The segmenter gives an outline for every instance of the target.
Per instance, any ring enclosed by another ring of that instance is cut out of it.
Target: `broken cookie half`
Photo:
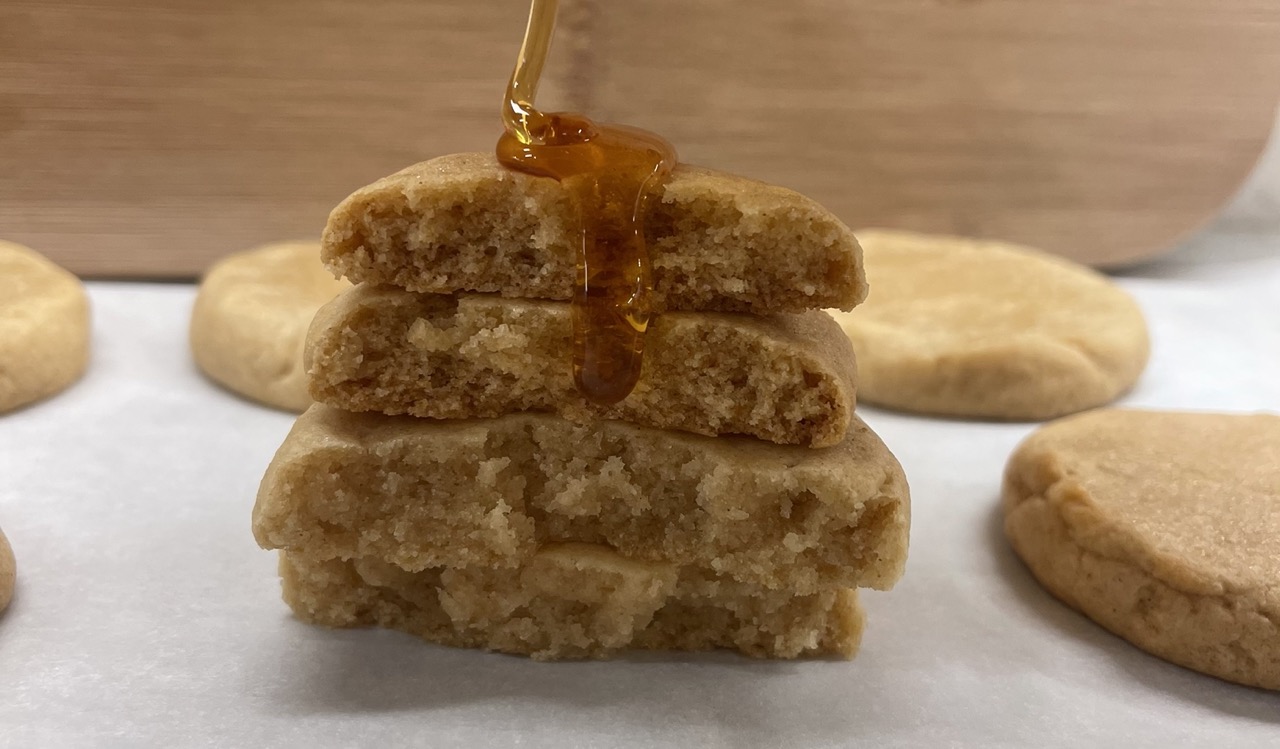
[[[434,568],[411,572],[375,558],[319,559],[291,552],[281,553],[280,568],[286,599],[304,621],[335,627],[376,625],[404,631],[435,642],[462,647],[478,647],[542,659],[604,656],[617,649],[700,650],[722,647],[759,657],[791,657],[828,654],[849,657],[857,650],[864,618],[855,590],[836,588],[806,595],[721,582],[713,572],[629,559],[600,544],[548,544],[514,570],[484,567]]]
[[[754,439],[698,437],[611,421],[582,426],[545,413],[514,415],[494,419],[439,422],[425,419],[348,413],[317,404],[299,419],[264,477],[254,514],[255,535],[264,547],[303,551],[321,558],[377,557],[410,571],[439,567],[515,567],[530,559],[543,544],[579,541],[604,544],[633,559],[703,567],[744,583],[803,592],[836,587],[889,588],[900,577],[907,541],[907,483],[895,458],[859,420],[839,445],[824,449],[775,446]]]
[[[856,371],[852,348],[838,324],[822,311],[755,316],[714,313],[670,313],[657,316],[649,328],[647,350],[639,382],[629,397],[611,406],[595,405],[575,389],[571,369],[572,341],[569,303],[555,301],[512,299],[480,294],[416,294],[392,287],[361,284],[321,308],[313,323],[305,350],[313,398],[345,410],[411,415],[436,419],[494,417],[517,412],[554,412],[581,423],[608,418],[707,435],[746,435],[781,444],[828,446],[841,442],[854,409]]]
[[[574,288],[581,237],[576,209],[567,191],[551,178],[529,176],[504,169],[492,154],[465,153],[443,156],[407,168],[355,192],[333,210],[323,236],[322,257],[330,269],[356,282],[387,283],[418,292],[453,293],[461,291],[495,292],[510,297],[568,300]],[[653,275],[654,310],[793,312],[828,307],[848,310],[863,300],[867,291],[859,245],[849,229],[821,205],[794,191],[707,169],[679,165],[649,213],[645,229]]]

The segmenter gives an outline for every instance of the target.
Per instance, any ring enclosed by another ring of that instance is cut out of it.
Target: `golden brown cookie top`
[[[1110,329],[1118,327],[1117,336],[1145,330],[1139,309],[1131,297],[1102,274],[1079,264],[1027,247],[1002,242],[884,230],[862,230],[858,234],[875,287],[873,296],[850,317],[865,327],[912,334],[900,344],[929,352],[1007,341],[1014,338],[1037,339],[1056,346],[1068,345],[1083,332],[1106,337]]]
[[[317,309],[350,285],[333,277],[319,261],[319,246],[315,240],[273,243],[225,257],[209,269],[202,281],[193,308],[189,336],[195,362],[208,377],[231,390],[279,409],[302,411],[312,403],[307,391],[302,351],[308,326]]]
[[[22,245],[0,240],[0,325],[13,321],[30,318],[32,305],[43,305],[52,300],[62,300],[70,297],[79,298],[83,296],[83,287],[77,277],[36,252]]]
[[[1261,593],[1280,609],[1280,415],[1243,415],[1110,409],[1094,411],[1053,423],[1032,434],[1016,451],[1007,468],[1007,510],[1032,497],[1054,495],[1080,530],[1079,544],[1110,558],[1126,557],[1150,574],[1185,592],[1206,595]]]
[[[884,230],[859,231],[872,292],[865,304],[850,312],[833,313],[852,341],[862,369],[861,393],[867,402],[913,411],[983,418],[1032,419],[1051,418],[1107,404],[1134,385],[1149,357],[1149,338],[1140,308],[1126,292],[1097,271],[1030,248],[998,242]]]
[[[80,377],[88,365],[90,345],[90,304],[85,288],[78,278],[31,249],[0,240],[0,414],[28,405],[62,390]]]
[[[331,269],[355,281],[388,283],[413,291],[448,293],[463,291],[497,292],[507,296],[561,300],[571,297],[580,241],[576,214],[566,192],[553,180],[503,170],[491,154],[465,153],[445,156],[417,164],[356,191],[333,210],[323,237],[323,258]],[[772,312],[830,307],[848,309],[860,302],[866,293],[859,246],[850,230],[817,203],[790,190],[699,167],[677,167],[645,223],[653,271],[655,309]]]
[[[200,291],[202,296],[215,298],[222,304],[252,311],[267,307],[272,313],[285,309],[305,312],[309,318],[316,306],[329,300],[350,285],[344,281],[335,279],[319,261],[319,245],[314,241],[285,241],[267,244],[253,249],[228,255],[209,268],[202,280]]]

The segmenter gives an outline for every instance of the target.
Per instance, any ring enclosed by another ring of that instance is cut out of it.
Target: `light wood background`
[[[1269,132],[1280,88],[1280,1],[1270,0],[728,0],[563,0],[565,17],[542,102],[653,128],[675,141],[684,159],[773,181],[812,194],[853,226],[877,225],[1000,237],[1037,244],[1092,262],[1118,264],[1159,252],[1211,218],[1248,173]],[[175,0],[2,0],[0,4],[0,237],[28,244],[83,274],[161,277],[195,275],[215,257],[264,241],[317,235],[330,207],[354,188],[415,161],[450,151],[491,148],[498,131],[496,107],[524,28],[525,0],[227,0],[215,4]]]

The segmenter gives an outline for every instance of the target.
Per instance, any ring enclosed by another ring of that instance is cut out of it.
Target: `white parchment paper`
[[[900,458],[911,481],[914,519],[909,570],[897,590],[864,596],[870,619],[861,654],[854,662],[758,662],[727,654],[648,656],[598,663],[538,664],[514,657],[440,648],[388,631],[326,631],[294,622],[279,597],[274,555],[254,546],[248,520],[258,480],[293,417],[241,401],[201,379],[187,354],[186,327],[194,290],[191,286],[94,283],[95,354],[88,378],[60,397],[0,419],[0,521],[18,559],[19,590],[10,610],[0,618],[0,745],[7,747],[496,746],[552,747],[941,746],[1077,747],[1082,746],[1280,746],[1280,695],[1236,686],[1164,663],[1113,637],[1042,592],[1006,546],[998,527],[997,494],[1003,462],[1031,425],[974,424],[859,410]],[[1127,404],[1171,408],[1280,411],[1280,240],[1218,233],[1197,240],[1165,260],[1120,276],[1148,314],[1155,342],[1151,366]]]

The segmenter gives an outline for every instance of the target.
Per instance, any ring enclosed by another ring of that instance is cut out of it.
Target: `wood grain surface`
[[[500,131],[497,107],[519,43],[527,10],[521,2],[374,0],[362,2],[296,0],[193,2],[178,0],[13,1],[0,4],[0,236],[34,247],[84,275],[190,276],[219,256],[270,240],[318,236],[330,208],[357,187],[425,157],[449,151],[491,148]]]
[[[1006,238],[1102,264],[1123,263],[1158,252],[1210,219],[1245,177],[1267,137],[1280,89],[1280,4],[1274,0],[963,0],[646,0],[627,3],[565,0],[568,30],[558,37],[543,105],[572,107],[658,130],[675,141],[684,159],[783,184],[815,196],[853,226],[878,225]],[[273,239],[317,236],[329,209],[354,188],[410,163],[449,151],[491,148],[498,132],[496,107],[524,27],[525,0],[288,0],[197,3],[174,0],[10,0],[0,4],[0,237],[28,244],[83,274],[162,277],[195,275],[218,256]]]
[[[649,0],[618,5],[602,16],[610,60],[597,102],[610,117],[662,129],[689,160],[707,162],[802,190],[832,208],[852,227],[883,226],[1020,241],[1099,265],[1120,265],[1158,253],[1209,221],[1242,183],[1265,145],[1280,97],[1280,2],[1265,0],[798,0],[787,2]],[[668,90],[645,82],[670,81]],[[675,113],[669,100],[686,105]]]

